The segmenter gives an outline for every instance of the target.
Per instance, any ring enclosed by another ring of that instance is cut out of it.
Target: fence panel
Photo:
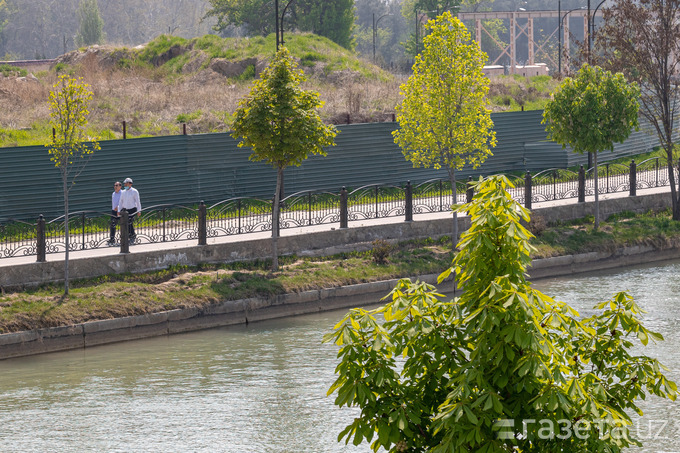
[[[16,220],[11,220],[4,224],[0,224],[0,258],[8,258],[18,256],[26,256],[35,255],[37,251],[36,232],[36,224],[28,222]]]
[[[291,228],[339,222],[339,195],[324,191],[320,192],[306,191],[293,194],[283,199],[281,203],[280,218],[279,222],[280,228]]]

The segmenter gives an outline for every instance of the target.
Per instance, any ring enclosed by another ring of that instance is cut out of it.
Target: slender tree
[[[393,133],[395,141],[401,148],[406,159],[412,162],[414,167],[425,167],[444,168],[448,171],[455,205],[457,196],[456,183],[456,170],[461,170],[465,165],[480,166],[491,153],[490,148],[497,144],[486,96],[489,88],[488,81],[482,70],[486,57],[460,20],[446,12],[426,25],[430,32],[424,39],[424,51],[416,57],[412,76],[400,88],[405,100],[395,109],[400,128]],[[457,213],[454,209],[453,224],[453,242],[455,247],[458,235]]]
[[[606,150],[613,151],[614,142],[622,143],[628,138],[633,129],[637,129],[640,91],[636,83],[628,83],[622,73],[613,74],[599,67],[584,64],[574,78],[566,78],[553,94],[544,111],[543,123],[547,124],[546,129],[550,138],[564,147],[571,146],[576,153],[593,153],[595,209],[595,229],[599,229],[599,198],[597,153]]]
[[[672,202],[673,220],[680,220],[680,193],[678,189],[674,167],[674,136],[680,96],[680,85],[676,82],[680,71],[680,26],[680,0],[619,0],[613,8],[605,9],[605,23],[598,34],[597,49],[603,56],[604,64],[608,67],[625,73],[630,79],[638,82],[641,87],[641,107],[640,112],[648,121],[656,133],[666,155]]]
[[[81,0],[77,13],[79,24],[79,32],[76,38],[77,45],[86,46],[103,43],[104,39],[103,28],[103,21],[101,17],[98,5],[96,0]]]
[[[318,110],[323,104],[316,92],[308,91],[301,88],[304,76],[285,47],[281,47],[268,67],[264,70],[247,97],[241,100],[235,113],[232,134],[234,138],[241,139],[238,146],[253,148],[249,160],[266,162],[277,170],[277,180],[273,203],[272,242],[272,268],[278,270],[278,231],[280,207],[280,197],[284,169],[290,165],[299,166],[311,154],[327,155],[323,147],[334,145],[336,130],[332,125],[325,125],[318,114]]]
[[[454,453],[481,452],[620,452],[627,446],[638,445],[629,413],[642,414],[637,402],[653,394],[675,400],[678,386],[664,375],[665,368],[658,360],[631,350],[664,338],[642,325],[642,312],[630,295],[623,292],[598,305],[592,316],[583,318],[569,306],[538,291],[527,280],[526,272],[530,262],[531,234],[522,224],[529,221],[529,212],[511,198],[506,189],[512,186],[505,177],[494,177],[475,186],[475,200],[457,209],[471,213],[471,227],[461,238],[460,249],[450,268],[439,277],[440,282],[454,272],[463,291],[459,298],[445,301],[432,285],[401,279],[383,306],[372,310],[352,309],[323,340],[339,345],[337,379],[327,393],[336,394],[335,405],[358,407],[357,416],[338,436],[357,445],[368,441],[373,451]]]
[[[67,75],[62,75],[58,80],[49,95],[51,123],[55,131],[51,141],[47,146],[51,160],[59,170],[61,174],[64,206],[65,244],[65,295],[69,294],[69,254],[70,248],[69,225],[69,193],[78,175],[82,172],[93,153],[100,149],[99,142],[85,137],[85,130],[87,126],[88,106],[93,94],[81,79],[74,79]]]

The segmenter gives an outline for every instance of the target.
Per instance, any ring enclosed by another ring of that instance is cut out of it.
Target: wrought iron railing
[[[402,216],[408,221],[415,215],[451,211],[453,192],[450,180],[434,179],[414,185],[373,184],[348,191],[344,188],[338,193],[323,191],[307,191],[295,193],[281,200],[279,225],[280,229],[339,223],[343,229],[352,221]],[[132,244],[138,244],[193,240],[205,245],[207,238],[268,231],[272,231],[272,200],[241,197],[224,200],[207,207],[202,202],[196,207],[173,205],[157,205],[146,208],[134,219],[135,237],[128,240]],[[528,171],[524,177],[508,176],[515,187],[509,190],[512,197],[529,208],[534,203],[575,198],[580,202],[585,201],[585,196],[594,194],[593,169],[585,170],[582,166],[578,172],[561,169],[547,169],[532,175]],[[64,252],[66,246],[64,215],[48,222],[40,216],[37,222],[13,220],[0,225],[0,258],[34,255],[42,262],[46,253]],[[628,191],[632,196],[639,189],[669,186],[668,168],[662,159],[655,157],[637,164],[633,161],[629,166],[607,163],[598,167],[600,194]],[[91,211],[69,213],[70,251],[101,248],[109,245],[111,214]],[[470,180],[456,182],[456,201],[461,204],[472,199]],[[114,240],[124,242],[128,239],[121,236],[119,224]]]

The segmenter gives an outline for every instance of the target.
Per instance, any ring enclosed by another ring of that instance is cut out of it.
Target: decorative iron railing
[[[433,179],[414,185],[409,182],[405,185],[376,184],[360,187],[349,192],[344,188],[338,193],[323,191],[309,191],[294,193],[280,201],[279,229],[339,223],[341,228],[347,228],[349,222],[399,216],[404,216],[407,221],[413,220],[414,215],[451,211],[454,196],[450,180]],[[193,240],[205,245],[207,238],[272,231],[272,200],[241,197],[224,200],[207,207],[202,202],[196,207],[176,205],[158,205],[145,208],[133,221],[135,236],[128,239],[119,233],[125,218],[117,222],[115,241],[130,243],[121,244],[121,251],[127,250],[127,245]],[[508,176],[515,187],[509,190],[512,197],[530,209],[534,203],[575,198],[580,202],[585,201],[585,196],[594,194],[593,169],[585,170],[582,166],[578,172],[561,169],[549,169],[531,175],[528,171],[524,177]],[[64,215],[48,222],[40,216],[37,222],[14,220],[0,225],[0,258],[37,255],[38,261],[44,261],[46,254],[62,252],[66,249]],[[608,163],[598,166],[598,187],[601,194],[627,191],[634,196],[637,189],[669,186],[668,170],[663,159],[655,157],[636,164],[633,160],[629,166]],[[94,249],[109,246],[111,214],[91,211],[69,213],[69,244],[72,251]],[[471,178],[466,181],[457,181],[455,195],[457,203],[464,203],[472,199]],[[679,171],[674,168],[676,182]]]

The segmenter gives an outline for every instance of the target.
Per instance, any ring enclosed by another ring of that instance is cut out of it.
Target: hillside
[[[59,74],[66,73],[83,78],[90,85],[94,95],[90,111],[91,134],[107,139],[122,138],[122,122],[126,120],[128,137],[178,134],[181,130],[181,123],[187,123],[187,133],[223,132],[228,130],[231,116],[241,98],[247,94],[253,79],[257,77],[275,51],[274,37],[238,38],[220,38],[212,34],[189,40],[172,36],[162,35],[145,45],[133,48],[102,46],[85,48],[60,56],[50,70],[31,73],[0,67],[0,101],[4,107],[0,113],[0,142],[4,146],[44,144],[50,133],[48,95]],[[407,76],[390,74],[371,64],[357,58],[354,54],[324,38],[309,34],[289,34],[285,43],[309,78],[305,87],[318,91],[325,104],[321,111],[324,121],[331,123],[391,121],[395,106],[400,101],[399,86]],[[522,104],[529,108],[540,108],[554,82],[545,75],[529,82],[520,78],[505,77],[493,82],[490,97],[495,103],[494,111],[518,110]]]

